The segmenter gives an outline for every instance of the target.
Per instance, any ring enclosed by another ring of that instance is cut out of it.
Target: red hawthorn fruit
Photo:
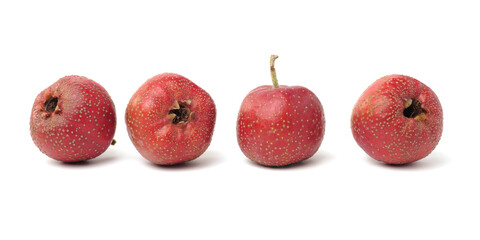
[[[377,160],[392,164],[404,164],[413,162],[423,158],[430,154],[437,145],[441,137],[443,126],[443,113],[441,105],[436,95],[429,87],[412,77],[400,75],[388,75],[377,80],[365,90],[356,103],[351,118],[351,128],[354,138],[358,144],[368,155]]]
[[[153,77],[145,82],[134,94],[130,100],[127,107],[125,117],[128,133],[133,144],[142,156],[153,163],[161,165],[172,165],[195,159],[205,152],[211,141],[216,119],[216,111],[214,101],[207,92],[183,76],[171,73],[164,73]]]
[[[298,162],[311,157],[316,153],[320,146],[324,136],[325,126],[325,120],[323,108],[319,100],[314,93],[302,86],[288,86],[278,85],[274,65],[274,61],[278,56],[272,54],[270,62],[273,86],[267,85],[258,87],[250,92],[243,101],[240,108],[237,121],[237,138],[239,146],[246,157],[262,165],[269,166],[283,166]]]
[[[34,102],[30,119],[30,130],[31,136],[36,146],[45,154],[54,159],[65,162],[75,162],[87,160],[96,157],[105,152],[109,145],[114,143],[113,139],[116,126],[116,114],[114,104],[111,98],[105,89],[97,83],[85,77],[79,76],[67,76],[62,78],[38,94]]]

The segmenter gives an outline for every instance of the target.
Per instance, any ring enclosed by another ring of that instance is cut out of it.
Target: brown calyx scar
[[[190,108],[191,102],[191,100],[186,100],[184,101],[175,101],[174,106],[170,109],[168,113],[172,120],[173,125],[174,124],[185,124],[191,120],[193,113]]]
[[[410,98],[412,99],[406,99],[405,105],[405,109],[403,111],[403,115],[408,118],[416,118],[422,115],[423,114],[424,115],[428,113],[428,111],[423,108],[421,103],[418,99],[414,98]]]
[[[58,98],[56,97],[51,97],[46,101],[45,101],[44,105],[44,109],[47,113],[51,113],[54,112],[57,106],[58,102]]]

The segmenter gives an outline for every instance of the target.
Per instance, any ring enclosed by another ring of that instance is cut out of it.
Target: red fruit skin
[[[105,89],[97,83],[85,77],[79,76],[67,76],[60,79],[37,95],[33,105],[30,120],[30,130],[31,136],[36,146],[45,154],[53,159],[65,162],[75,162],[84,161],[96,157],[105,152],[112,142],[114,136],[116,125],[116,115],[114,103]],[[45,102],[52,97],[58,99],[57,106],[53,112],[47,112],[45,108]]]
[[[141,155],[148,160],[156,164],[163,165],[172,165],[192,160],[197,158],[204,153],[210,144],[213,134],[216,117],[216,111],[214,102],[208,93],[186,78],[180,75],[171,73],[164,73],[155,76],[145,82],[134,94],[130,100],[127,107],[125,117],[128,133],[132,142]],[[189,107],[192,114],[187,122],[174,124],[169,111],[175,107],[177,102],[186,102],[191,101]]]
[[[368,155],[377,160],[392,164],[404,164],[413,162],[423,158],[432,152],[440,140],[443,128],[443,111],[439,100],[435,93],[427,86],[414,78],[402,75],[389,75],[379,79],[367,88],[355,104],[351,118],[351,128],[354,138],[358,144]],[[407,118],[403,113],[405,107],[406,99],[417,98],[426,112],[414,118]]]
[[[323,139],[325,130],[325,120],[323,108],[319,100],[314,93],[304,87],[298,86],[281,86],[277,88],[268,85],[261,86],[253,90],[246,96],[241,105],[237,121],[237,138],[239,146],[246,157],[262,165],[269,166],[284,166],[304,160],[311,157],[319,148]]]

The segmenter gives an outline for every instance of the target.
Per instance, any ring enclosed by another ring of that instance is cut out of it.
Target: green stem
[[[278,80],[276,75],[276,71],[274,66],[275,60],[279,57],[276,55],[271,55],[270,62],[270,67],[271,75],[274,89],[279,87]]]

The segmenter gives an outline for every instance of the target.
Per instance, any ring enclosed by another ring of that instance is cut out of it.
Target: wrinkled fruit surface
[[[390,75],[380,78],[368,87],[355,104],[351,118],[351,130],[356,141],[363,150],[374,159],[391,164],[406,164],[423,158],[432,152],[437,145],[441,137],[443,126],[443,113],[441,105],[435,93],[423,83],[411,77],[400,75]]]
[[[278,89],[268,85],[258,87],[250,92],[243,101],[238,115],[237,124],[237,137],[238,143],[243,153],[250,159],[262,165],[271,166],[283,166],[298,162],[312,156],[319,148],[323,139],[325,128],[325,121],[323,108],[319,100],[314,93],[306,88],[299,86],[280,86]]]
[[[193,160],[205,152],[211,141],[216,118],[216,111],[214,102],[208,93],[186,78],[180,75],[171,73],[165,73],[153,77],[147,81],[135,92],[127,106],[125,117],[128,133],[133,144],[142,156],[153,163],[163,165],[171,165]]]
[[[80,76],[67,76],[62,78],[38,94],[34,102],[30,119],[30,130],[32,138],[35,144],[43,153],[52,158],[60,161],[69,162],[75,162],[87,160],[96,157],[105,152],[111,143],[114,136],[116,125],[116,116],[114,104],[111,98],[105,89],[97,83],[87,78]]]

